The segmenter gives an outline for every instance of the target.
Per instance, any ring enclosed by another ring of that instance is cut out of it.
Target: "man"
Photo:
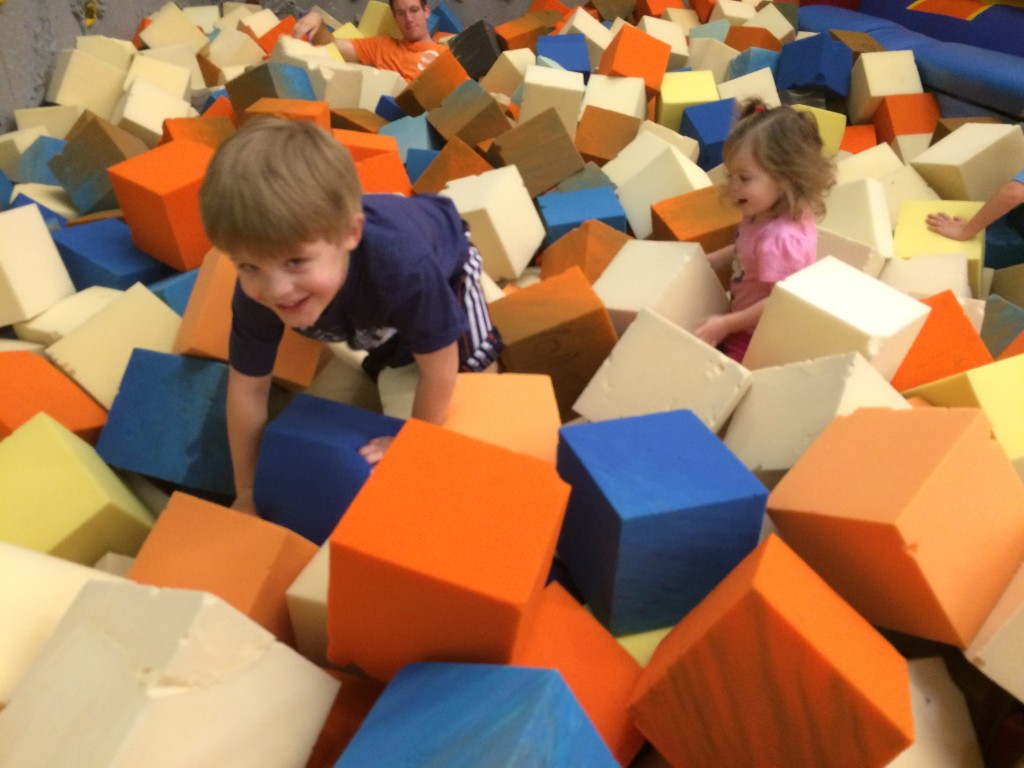
[[[439,56],[443,46],[433,41],[428,31],[429,7],[426,0],[390,0],[389,4],[402,36],[400,41],[388,36],[348,39],[333,37],[327,32],[320,14],[312,11],[297,22],[292,34],[296,37],[318,43],[328,39],[338,48],[344,60],[396,71],[408,82],[414,79],[433,61]]]

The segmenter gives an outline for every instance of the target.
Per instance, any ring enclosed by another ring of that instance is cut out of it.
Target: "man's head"
[[[427,27],[430,11],[427,0],[388,0],[397,25],[403,37],[406,42],[420,42],[431,38]]]

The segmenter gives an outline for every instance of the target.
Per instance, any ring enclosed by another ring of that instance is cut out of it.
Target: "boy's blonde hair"
[[[776,213],[798,216],[803,209],[809,209],[819,216],[825,213],[824,199],[828,190],[836,183],[832,163],[823,155],[823,144],[816,122],[810,114],[798,111],[789,106],[769,108],[760,100],[753,99],[742,103],[740,114],[723,146],[723,159],[727,164],[738,150],[748,149],[754,160],[781,186],[783,195]]]
[[[354,217],[362,211],[362,190],[350,153],[329,134],[312,123],[267,117],[255,119],[244,124],[222,144],[213,157],[200,191],[200,206],[203,224],[212,243],[229,254],[242,253],[254,257],[270,257],[288,254],[299,245],[321,239],[336,241],[346,234]]]

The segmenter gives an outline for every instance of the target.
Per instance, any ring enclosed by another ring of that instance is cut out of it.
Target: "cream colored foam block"
[[[129,572],[135,560],[134,557],[115,552],[108,552],[99,559],[94,565],[94,569],[103,573],[115,576],[127,578]]]
[[[326,542],[310,560],[286,591],[285,596],[294,634],[296,650],[315,664],[322,667],[328,666],[327,653],[327,598],[329,578],[329,547]]]
[[[125,71],[114,66],[103,60],[83,51],[75,49],[66,49],[59,52],[50,76],[49,84],[46,94],[46,101],[59,105],[76,105],[88,109],[104,119],[109,119],[118,100],[122,94]]]
[[[642,310],[613,348],[611,353],[585,388],[573,406],[575,411],[591,422],[689,408],[710,430],[718,432],[750,385],[751,374],[748,370],[671,322],[648,310]]]
[[[62,186],[37,183],[23,183],[14,185],[12,193],[12,200],[23,196],[58,215],[67,218],[73,218],[79,216],[78,212],[66,191]]]
[[[920,133],[918,134],[908,134],[898,135],[892,140],[891,145],[903,163],[910,163],[930,147],[932,134],[928,133]]]
[[[861,124],[870,120],[884,96],[902,94],[923,93],[923,88],[912,50],[892,51],[866,52],[857,57],[852,68],[848,102],[848,115],[851,124]]]
[[[837,185],[866,178],[872,178],[880,181],[905,168],[904,164],[894,150],[888,143],[883,142],[874,146],[836,161],[835,168]]]
[[[753,17],[743,22],[743,26],[747,26],[767,29],[774,37],[784,43],[788,43],[795,39],[796,30],[790,22],[773,3],[762,4]]]
[[[192,21],[177,4],[170,1],[150,16],[150,23],[138,35],[148,48],[157,48],[171,45],[182,44],[188,45],[194,53],[199,53],[209,42],[208,38]]]
[[[44,135],[63,140],[82,113],[83,107],[76,105],[31,107],[13,110],[18,130],[34,128],[41,128]]]
[[[83,587],[0,716],[0,760],[8,765],[151,767],[301,766],[306,762],[338,690],[340,683],[220,599],[204,592],[93,582]]]
[[[680,152],[689,160],[696,162],[699,156],[700,146],[696,139],[681,135],[677,130],[669,128],[651,120],[646,120],[641,124],[636,137],[642,139],[652,137],[658,138],[672,146]],[[602,169],[607,170],[607,163]]]
[[[16,207],[0,213],[0,326],[33,318],[74,293],[74,287],[38,207],[29,205]]]
[[[758,98],[770,107],[776,107],[781,105],[781,100],[776,87],[774,77],[771,70],[766,67],[719,83],[717,87],[720,99],[734,98],[741,103],[752,98]],[[824,112],[824,110],[815,110],[815,112]],[[842,123],[845,127],[845,116]]]
[[[621,336],[640,310],[646,308],[692,333],[709,315],[728,312],[729,300],[717,276],[708,263],[699,244],[694,243],[630,240],[618,251],[593,285],[593,289],[609,312],[617,333]]]
[[[1021,650],[1024,646],[1024,565],[1011,580],[986,620],[965,652],[967,659],[992,680],[1019,699],[1024,701],[1024,668],[1021,664]]]
[[[118,474],[128,488],[154,517],[160,514],[167,506],[170,496],[168,491],[156,485],[146,476],[130,471],[120,470]]]
[[[688,8],[676,8],[668,7],[662,14],[661,18],[668,20],[682,27],[688,36],[690,29],[701,24],[700,19],[696,11]]]
[[[966,253],[948,253],[944,254],[921,254],[909,259],[895,258],[888,260],[879,277],[882,282],[915,298],[921,299],[930,297],[947,290],[952,291],[956,297],[968,298],[972,296],[968,278],[968,261]]]
[[[132,61],[139,52],[130,41],[101,35],[81,35],[75,38],[75,48],[98,58],[126,73],[129,69]]]
[[[969,219],[981,208],[982,203],[963,201],[906,201],[901,206],[895,225],[893,251],[896,258],[912,258],[925,254],[962,254],[966,256],[968,265],[968,282],[974,297],[980,297],[985,240],[983,231],[968,241],[955,241],[932,232],[927,228],[926,219],[929,213],[944,212]]]
[[[646,163],[635,168],[635,173],[615,190],[635,238],[640,239],[647,238],[653,230],[651,208],[654,203],[712,185],[706,172],[674,147],[666,145],[649,157]]]
[[[574,137],[586,88],[582,73],[535,65],[527,68],[524,77],[520,109],[519,122],[523,123],[550,108],[554,108],[569,135]]]
[[[139,348],[160,352],[170,353],[182,318],[144,286],[138,282],[77,328],[46,349],[47,356],[103,406],[109,410],[116,395],[133,350]]]
[[[250,32],[254,37],[259,38],[271,31],[281,21],[273,10],[269,8],[261,8],[241,19],[239,23],[239,29]]]
[[[360,108],[374,111],[381,97],[398,95],[405,87],[405,82],[397,72],[356,64],[344,64],[339,66],[324,66],[319,68],[319,75],[323,76],[323,87],[317,88],[318,77],[311,77],[315,92],[321,100],[326,101],[333,109]]]
[[[224,72],[226,76],[231,69],[258,65],[263,61],[265,53],[252,37],[236,29],[225,28],[210,42],[206,55],[211,63]]]
[[[137,78],[128,87],[116,106],[111,116],[111,122],[140,139],[150,148],[155,147],[162,139],[164,121],[170,118],[193,117],[198,116],[198,112],[184,99],[171,95],[165,90],[142,78]]]
[[[640,169],[646,166],[656,157],[663,153],[666,147],[672,146],[660,133],[642,130],[644,126],[650,125],[650,121],[645,121],[637,135],[631,142],[621,149],[617,155],[602,166],[602,170],[617,188],[626,184],[640,173]],[[696,157],[688,157],[692,162]]]
[[[461,216],[470,226],[474,243],[481,253],[485,271],[494,280],[513,279],[521,275],[543,241],[545,234],[543,223],[516,166],[510,165],[477,175],[450,181],[440,194],[453,200]]]
[[[909,404],[860,353],[852,352],[761,369],[753,371],[749,389],[734,411],[723,436],[724,442],[742,463],[770,487],[788,470],[835,417],[846,415],[861,407],[910,408]]]
[[[1019,124],[979,123],[965,123],[913,159],[912,165],[940,196],[948,200],[985,201],[1024,167],[1024,132]]]
[[[846,116],[835,111],[804,105],[796,104],[793,109],[810,114],[815,120],[823,145],[823,152],[829,157],[837,156],[847,123]]]
[[[311,72],[321,66],[331,67],[335,64],[341,64],[345,62],[332,55],[331,51],[337,51],[337,47],[329,45],[317,46],[308,41],[281,35],[277,40],[269,56],[268,61],[301,67]]]
[[[591,74],[587,82],[581,106],[581,114],[589,105],[642,119],[647,115],[647,102],[643,78],[636,77],[623,77]]]
[[[942,199],[938,195],[912,166],[905,166],[881,179],[884,186],[892,223],[897,222],[900,209],[905,201],[934,201]]]
[[[654,38],[666,43],[670,46],[670,55],[666,68],[667,72],[687,66],[689,58],[689,46],[686,31],[679,25],[667,20],[649,16],[643,16],[636,25],[640,30]]]
[[[582,34],[587,47],[592,71],[596,71],[602,56],[612,40],[614,34],[581,7],[573,10],[566,20],[559,34]]]
[[[90,286],[61,300],[45,311],[30,319],[14,324],[15,333],[20,339],[48,345],[52,344],[77,327],[106,306],[111,300],[123,294],[123,291],[103,286]]]
[[[22,156],[37,139],[45,135],[45,129],[41,126],[36,126],[29,128],[21,129],[0,135],[0,169],[9,179],[17,180],[17,172]]]
[[[0,496],[5,502],[0,508],[0,541],[5,541],[86,565],[91,565],[109,550],[135,555],[153,524],[152,516],[99,456],[94,448],[45,413],[39,412],[0,442]]]
[[[739,51],[714,38],[691,38],[689,64],[692,70],[709,71],[718,85],[724,82],[728,79],[729,64],[739,55]]]
[[[744,2],[740,0],[716,0],[712,7],[708,22],[725,19],[731,25],[739,25],[752,19],[756,13],[756,8],[753,4]]]
[[[744,364],[752,370],[847,352],[859,352],[890,381],[923,325],[929,311],[927,306],[834,258],[825,258],[777,283],[771,293],[744,359]]]
[[[964,695],[951,678],[944,661],[941,657],[912,659],[908,661],[914,728],[914,742],[886,766],[886,768],[983,768],[984,762]]]
[[[519,48],[502,52],[488,71],[479,81],[480,85],[491,93],[501,93],[511,98],[523,82],[527,68],[536,65],[536,54],[528,48]]]
[[[202,91],[207,87],[204,76],[200,68],[196,57],[188,46],[183,44],[153,49],[146,49],[140,52],[140,58],[151,59],[186,69],[189,73],[188,85],[189,90],[183,98],[189,98],[190,91]]]
[[[44,346],[38,343],[25,341],[17,339],[0,338],[0,352],[15,351],[31,351],[38,354],[43,354]]]
[[[893,229],[884,187],[880,181],[870,178],[864,178],[833,187],[826,199],[827,213],[821,221],[821,226],[870,246],[885,257],[893,256]]]
[[[216,29],[222,32],[228,30],[237,31],[238,26],[245,17],[259,10],[259,7],[254,5],[243,2],[225,2],[223,5],[221,19],[214,24]],[[335,26],[330,19],[325,15],[325,23]]]
[[[140,55],[134,58],[125,77],[124,86],[126,91],[136,79],[143,79],[175,98],[181,100],[188,99],[191,91],[192,75],[191,68],[150,55],[146,56]],[[188,51],[188,46],[180,45],[165,48]]]
[[[43,644],[50,636],[62,616],[84,585],[91,580],[115,581],[119,578],[86,566],[9,543],[0,541],[0,613],[4,618],[4,630],[0,635],[0,710],[7,705],[15,685],[34,660]]]
[[[831,256],[873,277],[878,277],[888,260],[869,245],[832,231],[819,225],[817,243],[817,259],[821,259],[827,256]]]
[[[207,35],[213,32],[221,17],[221,9],[216,5],[200,5],[198,6],[187,6],[182,9],[193,25],[199,27],[202,32]]]
[[[375,412],[381,412],[381,405],[377,388],[372,380],[361,367],[361,361],[366,353],[357,353],[343,344],[330,344],[332,353],[325,364],[319,370],[308,387],[304,390],[306,394],[353,405]]]

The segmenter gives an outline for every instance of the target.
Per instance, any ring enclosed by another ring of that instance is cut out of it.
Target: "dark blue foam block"
[[[178,314],[183,316],[195,285],[199,269],[195,268],[186,272],[176,273],[148,285],[149,290],[163,301]]]
[[[447,768],[478,768],[482,766],[544,766],[550,768],[601,768],[619,765],[557,670],[484,664],[424,662],[405,666],[386,687],[337,762],[335,768],[355,768],[389,766],[443,766]]]
[[[439,150],[412,147],[408,151],[405,163],[405,168],[411,182],[414,184],[430,164],[435,160],[439,153]]]
[[[591,69],[589,53],[584,34],[568,34],[544,35],[537,38],[536,55],[552,60],[566,70],[583,74],[588,79]]]
[[[1024,262],[1024,237],[1021,232],[1024,228],[1019,229],[1013,225],[1024,224],[1024,209],[998,220],[986,228],[984,256],[986,267],[997,269],[1013,266]]]
[[[760,69],[767,68],[772,72],[773,78],[777,76],[779,52],[756,47],[752,47],[740,53],[730,61],[727,73],[727,79],[732,79],[755,72]]]
[[[795,40],[782,46],[779,58],[775,84],[779,90],[795,88],[814,88],[842,97],[848,96],[854,54],[850,48],[825,34]]]
[[[465,26],[448,4],[442,0],[442,1],[431,7],[429,20],[428,21],[429,30],[432,36],[435,32],[444,32],[456,34],[464,30]]]
[[[596,617],[617,636],[674,625],[756,546],[769,492],[690,410],[680,410],[561,428],[557,460],[558,472],[572,489],[558,550]]]
[[[139,282],[148,284],[169,276],[174,273],[173,269],[149,256],[134,245],[128,225],[122,220],[110,218],[85,223],[55,231],[53,239],[77,291],[96,285],[124,290]]]
[[[0,211],[7,210],[10,206],[13,193],[13,184],[9,177],[0,169]]]
[[[537,199],[538,208],[546,230],[545,245],[552,243],[590,219],[597,219],[610,226],[623,232],[627,231],[627,218],[620,201],[611,187],[595,187],[562,192],[553,192],[541,195]]]
[[[380,96],[374,112],[380,117],[390,122],[406,116],[405,112],[397,103],[394,96]]]
[[[736,99],[728,98],[721,100],[690,106],[683,113],[680,128],[680,133],[697,141],[699,146],[698,164],[703,170],[708,171],[722,163],[722,149],[734,121],[736,110]]]
[[[97,452],[110,465],[197,490],[232,496],[234,492],[225,416],[227,365],[220,362],[135,348],[97,443]]]
[[[375,437],[397,434],[404,421],[349,405],[301,393],[268,425],[264,435],[257,465],[254,490],[254,503],[261,516],[293,531],[320,545],[327,539],[369,475],[370,466],[357,450]]]
[[[39,136],[22,155],[19,161],[16,174],[17,180],[22,183],[36,183],[56,186],[60,186],[60,182],[52,172],[49,167],[50,160],[64,151],[66,144],[64,140],[47,136]]]

